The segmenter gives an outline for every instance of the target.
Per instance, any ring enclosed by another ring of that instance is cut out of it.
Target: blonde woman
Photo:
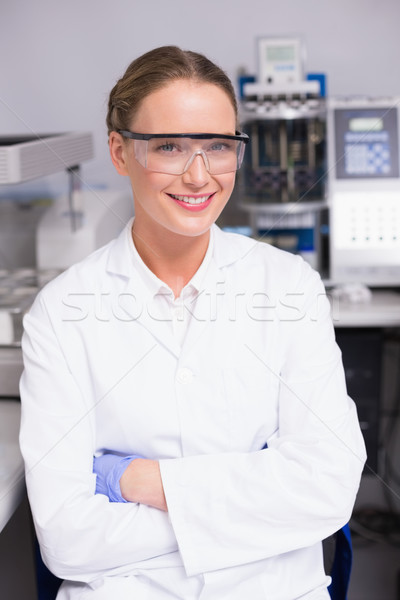
[[[353,401],[347,396],[340,352],[335,342],[328,303],[319,276],[300,258],[242,236],[224,233],[214,224],[231,195],[248,138],[239,131],[234,89],[224,72],[202,55],[172,47],[154,49],[133,62],[111,92],[107,120],[111,160],[120,175],[131,179],[135,216],[118,238],[54,280],[39,295],[25,322],[23,345],[25,368],[21,383],[22,414],[21,445],[26,464],[26,479],[37,535],[46,565],[63,580],[57,599],[180,600],[324,600],[330,578],[324,572],[321,541],[341,527],[350,517],[366,456]]]

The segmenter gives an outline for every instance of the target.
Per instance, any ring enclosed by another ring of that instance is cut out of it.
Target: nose
[[[190,184],[195,185],[199,187],[206,184],[209,180],[208,163],[207,158],[202,151],[197,151],[199,152],[194,153],[187,165],[185,171],[182,176],[184,182]]]

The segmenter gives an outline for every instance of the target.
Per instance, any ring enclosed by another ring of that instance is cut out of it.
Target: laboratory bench
[[[370,299],[365,301],[353,302],[344,298],[334,296],[334,288],[327,287],[327,295],[331,303],[333,324],[335,328],[343,328],[347,327],[356,328],[383,328],[400,327],[400,291],[395,290],[381,289],[371,290],[371,295]]]

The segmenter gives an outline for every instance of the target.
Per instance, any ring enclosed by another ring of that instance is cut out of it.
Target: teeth
[[[210,194],[202,197],[193,198],[195,197],[185,196],[180,196],[172,194],[170,195],[175,199],[194,205],[195,204],[200,204],[205,202],[210,198]]]

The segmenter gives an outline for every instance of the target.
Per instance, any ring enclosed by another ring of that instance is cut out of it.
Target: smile
[[[169,194],[172,198],[181,202],[182,202],[193,205],[197,205],[202,204],[206,202],[210,199],[213,194],[210,194],[202,196],[182,196],[173,194]]]

